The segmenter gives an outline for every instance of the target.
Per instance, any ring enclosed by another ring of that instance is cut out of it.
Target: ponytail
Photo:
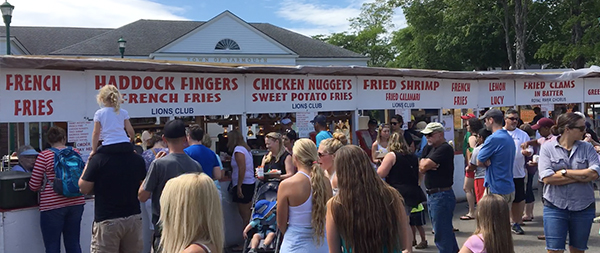
[[[100,106],[105,107],[113,107],[115,112],[118,114],[120,110],[121,100],[121,95],[118,89],[113,85],[105,85],[100,89],[98,94],[97,97],[97,101]]]
[[[327,184],[331,184],[326,178],[323,169],[321,169],[320,165],[315,161],[312,166],[311,171],[311,178],[312,198],[311,225],[314,230],[313,239],[318,246],[325,242],[321,239],[323,239],[325,235],[325,219],[327,210],[326,209],[326,204],[329,199],[333,194],[326,189],[328,189]]]

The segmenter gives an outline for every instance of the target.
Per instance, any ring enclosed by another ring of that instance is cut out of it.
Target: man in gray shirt
[[[155,227],[154,244],[154,250],[158,253],[158,245],[160,241],[161,229],[157,224],[160,216],[160,197],[167,181],[182,174],[189,173],[200,173],[203,171],[201,165],[184,153],[184,146],[186,139],[186,135],[185,124],[180,120],[171,120],[165,124],[163,132],[163,140],[167,143],[169,150],[169,154],[162,158],[154,160],[151,164],[145,179],[140,188],[138,193],[138,197],[141,202],[145,202],[152,196],[152,221]]]

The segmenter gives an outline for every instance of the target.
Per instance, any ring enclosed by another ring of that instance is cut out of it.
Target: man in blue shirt
[[[221,171],[220,167],[219,162],[215,153],[210,149],[202,144],[202,140],[205,134],[203,129],[197,125],[193,125],[189,127],[187,138],[190,146],[184,149],[185,153],[200,164],[203,168],[203,172],[209,176],[214,180],[218,180],[221,179]]]
[[[332,138],[332,134],[328,131],[327,130],[327,120],[326,116],[322,115],[318,115],[311,121],[310,122],[314,124],[314,128],[317,133],[315,141],[316,143],[316,147],[318,148],[321,141],[327,139]]]
[[[487,167],[484,184],[486,188],[485,194],[492,193],[501,195],[507,202],[510,208],[515,196],[515,186],[513,180],[513,169],[516,149],[514,141],[508,133],[503,127],[504,118],[502,111],[493,109],[486,112],[480,119],[484,120],[486,128],[494,133],[486,139],[477,156],[478,162],[478,166],[483,167]]]

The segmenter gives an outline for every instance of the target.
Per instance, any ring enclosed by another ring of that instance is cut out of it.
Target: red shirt
[[[42,184],[44,179],[44,174],[48,178],[45,187],[40,194],[40,211],[46,211],[64,207],[85,204],[84,196],[68,198],[57,194],[52,188],[51,184],[54,180],[55,176],[54,169],[54,153],[50,150],[43,150],[38,156],[36,160],[29,184],[31,190],[38,191],[42,188]],[[75,151],[79,153],[76,149]]]

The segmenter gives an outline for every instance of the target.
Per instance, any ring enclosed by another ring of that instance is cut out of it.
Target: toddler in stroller
[[[276,207],[276,201],[269,201],[264,199],[256,202],[253,215],[252,216],[252,221],[248,224],[244,230],[244,237],[246,240],[251,229],[256,229],[256,234],[255,232],[250,243],[250,249],[249,253],[257,252],[258,247],[261,240],[264,239],[264,243],[261,245],[264,249],[273,242],[276,237],[276,232],[277,228],[275,211]]]

